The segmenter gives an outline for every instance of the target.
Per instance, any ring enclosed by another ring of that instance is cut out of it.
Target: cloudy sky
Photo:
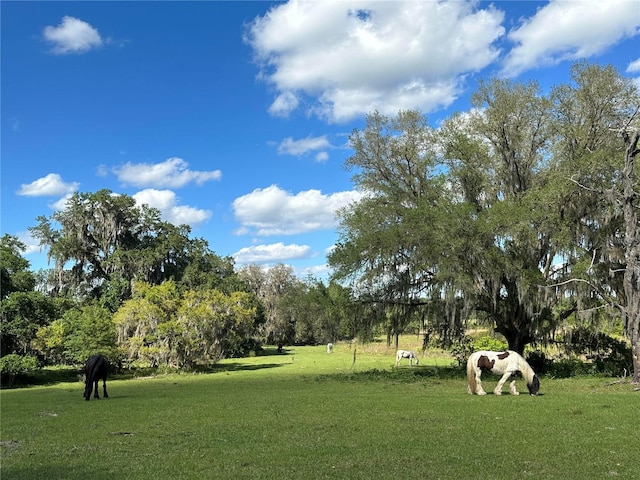
[[[640,79],[640,3],[635,0],[471,2],[467,1],[326,1],[301,2],[1,2],[1,231],[21,238],[30,247],[26,255],[33,269],[47,268],[46,257],[28,236],[28,228],[37,224],[36,218],[64,208],[66,198],[74,192],[93,192],[106,188],[158,208],[166,221],[191,224],[193,236],[206,239],[218,255],[235,257],[236,264],[292,264],[298,274],[326,275],[326,254],[336,240],[336,210],[360,198],[343,163],[351,155],[347,138],[354,128],[364,127],[364,115],[376,109],[390,116],[405,108],[422,110],[433,126],[454,112],[469,109],[468,98],[480,78],[498,77],[538,81],[543,88],[567,81],[570,63],[581,59],[615,66],[623,75]]]

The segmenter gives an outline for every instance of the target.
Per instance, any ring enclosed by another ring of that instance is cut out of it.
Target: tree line
[[[43,363],[79,362],[91,349],[125,361],[187,368],[258,350],[264,345],[323,342],[385,334],[390,343],[408,331],[423,333],[425,347],[433,335],[446,345],[459,341],[471,321],[491,326],[515,351],[553,341],[566,324],[596,326],[618,322],[632,345],[633,380],[640,383],[640,232],[637,223],[637,166],[640,96],[636,86],[612,67],[578,62],[571,67],[571,81],[543,93],[536,82],[521,83],[502,79],[480,81],[468,112],[454,114],[434,128],[419,111],[401,111],[393,118],[374,112],[367,116],[365,127],[350,134],[351,157],[345,161],[356,187],[365,193],[364,198],[339,212],[339,240],[327,259],[334,272],[328,283],[312,278],[298,279],[290,267],[279,265],[268,270],[252,265],[236,269],[232,258],[218,257],[203,239],[191,238],[188,225],[176,226],[161,220],[159,211],[107,190],[73,194],[64,210],[40,217],[30,231],[48,253],[52,268],[35,274],[22,256],[24,245],[8,234],[1,238],[2,300],[0,315],[1,355],[35,356]]]
[[[352,337],[348,290],[331,281],[328,285],[312,277],[299,280],[291,267],[280,264],[268,269],[253,265],[236,269],[232,258],[216,256],[203,239],[192,239],[186,226],[176,227],[160,220],[159,212],[144,206],[138,208],[132,198],[103,190],[95,193],[76,193],[67,204],[67,208],[39,221],[32,231],[48,249],[54,268],[32,273],[29,263],[22,255],[26,246],[14,236],[4,235],[0,240],[0,270],[2,274],[2,295],[0,307],[0,350],[4,372],[34,369],[37,364],[81,364],[90,354],[101,353],[116,364],[191,369],[215,363],[222,358],[259,353],[265,345],[312,344]]]

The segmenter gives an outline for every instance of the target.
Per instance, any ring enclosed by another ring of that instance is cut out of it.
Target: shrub
[[[591,370],[595,373],[615,376],[619,375],[624,370],[630,371],[632,367],[632,354],[630,346],[625,342],[608,335],[602,332],[597,332],[585,326],[577,326],[568,332],[565,336],[564,348],[566,353],[571,356],[578,355],[585,355],[585,357],[592,365]]]
[[[475,351],[481,350],[500,351],[508,350],[508,344],[504,341],[495,338],[490,336],[482,336],[474,339],[468,336],[466,336],[451,345],[450,352],[460,366],[466,365],[468,357]]]
[[[17,376],[27,374],[36,370],[38,366],[36,357],[32,356],[23,356],[15,354],[10,354],[0,358],[0,375],[2,379],[2,383],[10,387],[13,383],[16,377]]]
[[[536,351],[529,352],[526,359],[529,364],[534,371],[538,374],[543,374],[547,373],[549,365],[549,361],[546,356],[545,353],[540,350],[534,350]]]
[[[508,343],[490,336],[483,336],[476,339],[472,341],[474,351],[482,350],[495,351],[504,351],[508,349]]]

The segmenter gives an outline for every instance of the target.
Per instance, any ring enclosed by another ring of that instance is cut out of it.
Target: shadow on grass
[[[217,364],[206,366],[199,366],[193,369],[182,371],[176,368],[161,368],[146,367],[126,369],[116,374],[110,375],[110,378],[116,380],[124,380],[168,374],[178,374],[183,373],[187,374],[200,373],[218,373],[238,371],[255,371],[279,367],[283,364],[275,363],[249,365],[238,362]]]
[[[427,366],[421,367],[418,366],[409,368],[393,368],[389,370],[375,369],[359,372],[349,372],[320,375],[316,377],[319,380],[328,379],[352,382],[379,381],[388,381],[402,383],[418,382],[427,378],[446,379],[458,379],[466,377],[465,368],[456,366],[444,367]]]
[[[15,479],[34,479],[39,478],[43,479],[47,478],[54,479],[79,479],[83,478],[102,479],[111,478],[107,475],[94,471],[89,471],[82,467],[77,467],[57,465],[42,465],[32,466],[27,464],[19,467],[11,467],[7,468],[3,467],[3,477]]]
[[[116,369],[112,366],[109,372],[109,380],[127,380],[145,377],[151,377],[165,374],[192,373],[218,373],[240,371],[253,371],[270,369],[282,366],[282,363],[270,363],[250,365],[239,362],[228,362],[205,366],[198,366],[194,369],[182,371],[176,368],[158,367],[136,367]],[[4,382],[0,385],[2,390],[40,386],[47,386],[62,383],[78,383],[81,373],[81,368],[67,367],[46,367],[28,374],[17,375],[12,383]],[[288,350],[284,349],[279,353],[275,347],[261,350],[259,357],[271,356],[284,357],[289,355]]]
[[[78,382],[78,376],[80,372],[78,369],[71,367],[60,367],[58,368],[46,368],[34,371],[27,374],[23,374],[17,375],[11,384],[2,383],[2,389],[17,388],[35,386],[46,386],[61,383],[74,382]]]
[[[248,365],[237,362],[238,363],[232,363],[218,364],[208,367],[196,370],[201,373],[219,373],[223,372],[244,371],[255,371],[259,370],[275,368],[283,366],[283,363],[273,363],[254,365]]]

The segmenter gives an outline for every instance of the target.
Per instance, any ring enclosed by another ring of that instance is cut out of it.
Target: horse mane
[[[523,357],[523,356],[514,351],[510,351],[510,354],[515,355],[518,361],[518,365],[519,369],[523,376],[527,384],[527,385],[531,385],[534,381],[534,377],[537,377],[534,371],[527,361]]]

